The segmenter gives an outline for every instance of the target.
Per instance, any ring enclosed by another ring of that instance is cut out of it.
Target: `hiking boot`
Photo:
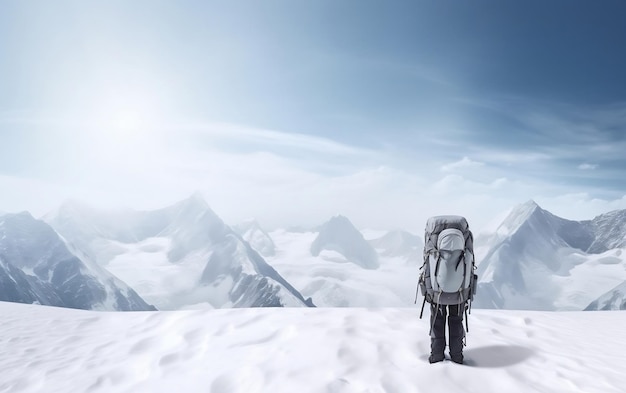
[[[428,359],[430,364],[431,364],[443,361],[444,360],[444,356],[443,353],[441,354],[431,354]]]
[[[444,352],[446,345],[445,338],[431,338],[431,353],[429,357],[429,361],[431,364],[434,363],[439,362],[444,360]]]
[[[463,364],[464,360],[463,358],[463,354],[461,353],[459,354],[450,354],[451,358],[451,360],[455,363],[459,364]]]
[[[446,347],[446,343],[445,338],[431,338],[431,353],[435,354],[439,354],[443,355]]]

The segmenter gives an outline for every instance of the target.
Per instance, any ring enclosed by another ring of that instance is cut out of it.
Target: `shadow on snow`
[[[525,347],[514,345],[493,345],[482,347],[468,349],[464,351],[464,365],[471,367],[493,368],[508,367],[522,362],[534,355],[534,351]],[[428,354],[419,357],[424,361],[428,362]],[[450,362],[449,356],[446,356],[446,362]]]
[[[493,345],[476,348],[471,348],[464,351],[465,360],[464,364],[471,367],[496,368],[511,366],[522,362],[534,355],[534,351],[526,347],[515,345]]]

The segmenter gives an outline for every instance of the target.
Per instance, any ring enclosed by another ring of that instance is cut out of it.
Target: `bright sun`
[[[112,82],[108,85],[95,90],[100,92],[94,95],[93,107],[85,115],[103,137],[110,138],[114,142],[128,142],[150,132],[150,129],[157,125],[163,113],[164,105],[159,99],[160,95],[147,85],[129,83],[125,84]]]
[[[103,103],[96,118],[99,131],[101,134],[115,143],[131,143],[140,139],[150,133],[151,129],[155,127],[159,114],[157,109],[153,106],[151,100],[143,100],[138,97],[131,101],[127,95],[125,100],[121,99],[116,99],[106,103]]]
[[[150,101],[144,102],[138,100],[132,103],[119,99],[106,103],[101,103],[96,114],[91,118],[91,122],[94,126],[91,136],[91,150],[106,166],[119,165],[130,167],[137,167],[150,160],[150,155],[154,148],[158,144],[157,129],[156,129],[159,117],[158,111],[148,105]]]

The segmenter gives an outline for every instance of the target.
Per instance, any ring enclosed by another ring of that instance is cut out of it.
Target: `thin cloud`
[[[599,215],[610,211],[626,209],[626,194],[616,198],[612,199],[594,198],[589,193],[583,192],[581,193],[568,193],[552,196],[538,196],[533,199],[543,208],[563,218],[574,220],[589,220]]]
[[[583,163],[578,166],[578,169],[583,170],[595,170],[600,165],[596,164]]]
[[[524,109],[515,109],[515,115],[517,119],[531,129],[538,135],[542,136],[542,140],[546,146],[563,146],[579,154],[597,148],[606,149],[606,145],[617,144],[623,146],[625,142],[622,131],[626,125],[626,105],[617,105],[601,108],[578,107],[560,104],[554,104],[539,108],[529,105]]]
[[[253,216],[270,229],[295,225],[316,226],[337,212],[346,215],[359,227],[387,229],[400,228],[420,232],[428,216],[439,214],[464,214],[477,229],[500,212],[531,198],[545,203],[545,208],[565,218],[576,218],[575,213],[590,218],[603,207],[621,206],[623,202],[582,200],[577,202],[579,213],[559,207],[559,196],[578,193],[582,189],[574,185],[556,184],[537,176],[521,176],[521,167],[549,168],[551,161],[544,153],[535,153],[530,163],[527,155],[513,151],[486,151],[476,155],[477,147],[468,146],[468,156],[442,166],[431,157],[409,155],[412,161],[398,159],[398,151],[372,151],[336,142],[329,139],[247,127],[211,125],[186,130],[173,128],[160,133],[163,139],[146,146],[147,140],[136,140],[122,153],[115,144],[87,143],[79,145],[85,151],[68,164],[60,161],[56,164],[53,179],[44,174],[39,177],[59,187],[51,194],[49,184],[29,183],[0,178],[0,188],[15,191],[0,196],[0,208],[8,211],[36,209],[41,214],[57,206],[64,198],[77,197],[97,206],[127,206],[140,209],[157,208],[181,199],[199,189],[216,213],[231,225]],[[236,147],[225,149],[212,141],[228,141]],[[237,143],[252,144],[255,149],[238,149]],[[508,161],[510,166],[495,165],[496,158]],[[26,194],[35,196],[46,194],[51,198],[23,198]],[[59,180],[57,173],[66,174]],[[151,141],[155,135],[145,135]],[[481,157],[479,162],[469,157]],[[72,151],[77,148],[73,139]]]
[[[214,123],[212,124],[201,124],[195,125],[171,126],[175,130],[180,130],[194,133],[212,138],[242,143],[252,143],[266,148],[273,147],[290,148],[315,152],[326,154],[343,155],[347,154],[352,155],[369,154],[374,152],[339,143],[326,138],[289,132],[284,132],[260,128],[250,127],[227,123]]]
[[[483,167],[485,164],[482,162],[474,161],[467,157],[464,157],[460,160],[449,164],[443,165],[440,169],[444,172],[452,172],[465,169],[478,168]]]

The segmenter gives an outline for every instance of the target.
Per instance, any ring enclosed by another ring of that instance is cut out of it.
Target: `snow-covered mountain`
[[[0,300],[11,302],[32,304],[36,303],[57,306],[61,306],[64,304],[50,285],[35,278],[31,278],[20,269],[5,260],[4,256],[0,255]]]
[[[256,220],[252,219],[233,226],[234,230],[257,251],[264,257],[269,257],[275,255],[275,244],[270,236],[260,225]]]
[[[338,215],[331,218],[329,221],[322,225],[316,238],[313,242],[310,249],[311,255],[318,256],[324,251],[337,252],[348,261],[353,263],[366,269],[375,269],[379,267],[378,255],[369,243],[365,240],[363,236],[345,216]]]
[[[262,306],[312,306],[311,300],[305,300],[300,293],[272,268],[265,261],[255,250],[216,215],[198,193],[189,198],[166,208],[150,211],[121,210],[117,211],[100,211],[77,203],[66,203],[56,212],[46,218],[54,228],[73,244],[114,274],[126,281],[143,297],[161,309],[176,309],[188,307],[212,307],[216,308]]]
[[[64,307],[84,309],[130,311],[153,310],[135,291],[103,269],[70,249],[59,235],[45,222],[36,219],[26,212],[16,214],[7,214],[0,216],[0,300],[27,303],[36,303]]]
[[[424,244],[421,238],[406,231],[398,230],[388,232],[381,237],[374,239],[368,241],[377,251],[381,256],[400,257],[404,258],[408,261],[415,263],[418,263],[422,261],[422,257]]]
[[[593,239],[586,251],[590,253],[601,253],[613,249],[626,247],[626,210],[618,210],[600,215],[589,222],[583,222],[587,227],[589,232],[593,235]]]
[[[618,212],[605,214],[590,221],[577,222],[558,217],[542,209],[532,200],[515,208],[492,235],[477,238],[476,243],[488,251],[478,261],[479,286],[475,302],[475,307],[517,309],[554,310],[581,310],[609,289],[626,280],[626,258],[621,255],[621,251],[606,249],[623,244],[617,240],[621,231],[616,231],[613,226],[623,229],[624,223],[620,226],[616,222],[623,214]]]
[[[626,281],[625,281],[601,296],[597,299],[590,303],[585,309],[586,311],[599,310],[626,310]]]

